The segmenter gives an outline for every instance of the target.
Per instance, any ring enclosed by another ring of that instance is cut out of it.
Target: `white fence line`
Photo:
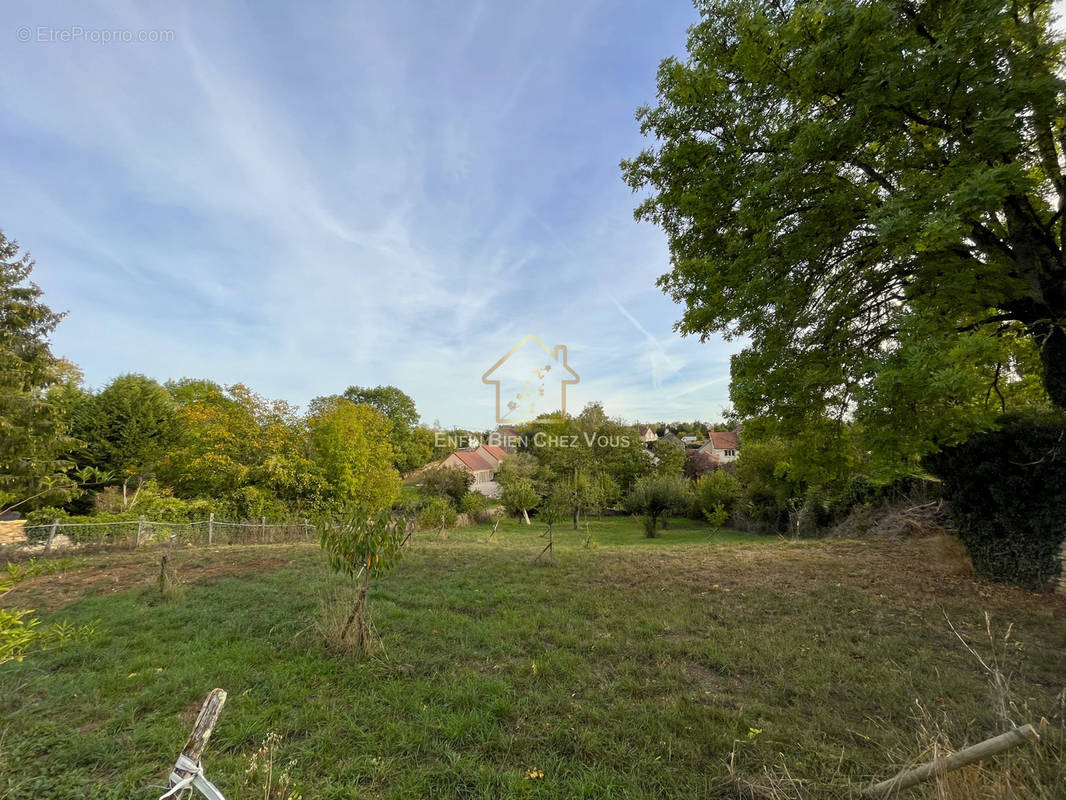
[[[46,552],[50,552],[55,544],[68,542],[72,545],[128,545],[135,549],[145,543],[180,540],[191,546],[216,545],[215,527],[229,531],[220,537],[230,544],[272,543],[279,528],[287,532],[299,532],[305,540],[313,535],[316,527],[306,522],[267,523],[264,516],[259,521],[235,522],[215,520],[213,513],[209,519],[186,522],[148,521],[143,515],[137,519],[100,522],[73,522],[56,519],[50,523],[22,527],[28,541],[0,546],[4,548],[11,546],[36,548],[43,544]],[[102,529],[99,534],[90,534],[94,529]],[[86,536],[78,536],[77,531],[82,531]],[[104,530],[118,528],[112,533]]]

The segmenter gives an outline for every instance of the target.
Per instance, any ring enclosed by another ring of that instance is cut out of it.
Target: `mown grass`
[[[1017,723],[1049,718],[1039,756],[1019,755],[1020,776],[1052,798],[1063,785],[1061,697],[1066,673],[1066,605],[1061,600],[979,582],[938,561],[921,543],[786,542],[725,531],[709,539],[707,526],[676,519],[659,539],[645,540],[635,519],[591,520],[588,533],[556,525],[554,564],[533,567],[544,527],[504,522],[489,543],[490,525],[450,532],[446,541],[422,532],[393,572],[372,586],[370,608],[382,648],[365,661],[328,649],[317,628],[325,598],[352,597],[312,544],[172,552],[171,561],[184,590],[175,602],[163,602],[156,587],[158,552],[91,558],[83,569],[26,581],[4,599],[5,604],[45,608],[47,621],[97,622],[97,638],[0,667],[0,798],[156,798],[207,691],[218,685],[231,694],[205,758],[207,774],[229,798],[264,797],[257,775],[246,775],[249,759],[269,733],[278,733],[277,757],[304,798],[616,798],[751,797],[782,777],[793,796],[830,797],[893,771],[922,750],[927,725],[957,746],[1001,732],[983,668],[957,641],[946,620],[984,651],[984,610],[991,612],[996,631],[1015,626],[1000,655],[1009,662]],[[524,777],[534,767],[545,777]]]

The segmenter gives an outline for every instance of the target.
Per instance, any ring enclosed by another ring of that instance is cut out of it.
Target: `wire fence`
[[[50,523],[23,527],[26,541],[8,542],[0,547],[0,552],[12,553],[78,549],[83,550],[133,549],[161,544],[197,547],[220,545],[240,545],[314,541],[317,537],[315,526],[303,521],[268,523],[264,517],[258,521],[235,522],[216,520],[212,517],[206,520],[183,523],[152,521],[145,519],[99,522],[66,522],[59,520]]]

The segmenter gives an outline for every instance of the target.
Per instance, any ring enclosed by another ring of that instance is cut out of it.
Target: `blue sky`
[[[246,383],[260,393],[298,403],[354,385],[396,384],[413,396],[425,421],[482,428],[493,424],[494,394],[480,376],[527,333],[566,347],[582,382],[567,393],[571,409],[595,399],[626,420],[717,418],[728,401],[728,360],[736,344],[680,338],[671,329],[681,311],[653,285],[669,265],[662,231],[631,218],[637,199],[621,181],[618,162],[643,148],[633,111],[654,98],[656,69],[663,56],[683,53],[685,30],[697,17],[687,0],[499,3],[478,2],[278,3],[6,2],[0,15],[0,171],[0,227],[38,260],[35,276],[52,307],[70,312],[53,338],[55,351],[79,364],[94,387],[123,372]],[[102,42],[103,30],[170,41]]]

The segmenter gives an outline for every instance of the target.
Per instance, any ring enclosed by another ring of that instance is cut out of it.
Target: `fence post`
[[[262,516],[260,521],[261,527],[261,540],[264,544],[266,541],[266,517]]]
[[[208,545],[210,546],[213,541],[214,512],[209,513],[208,528]]]
[[[145,521],[145,516],[139,514],[137,531],[136,538],[135,549],[141,545],[142,537]]]
[[[57,533],[59,523],[59,519],[54,519],[51,526],[47,542],[44,553],[50,553],[52,548],[54,539]]]

